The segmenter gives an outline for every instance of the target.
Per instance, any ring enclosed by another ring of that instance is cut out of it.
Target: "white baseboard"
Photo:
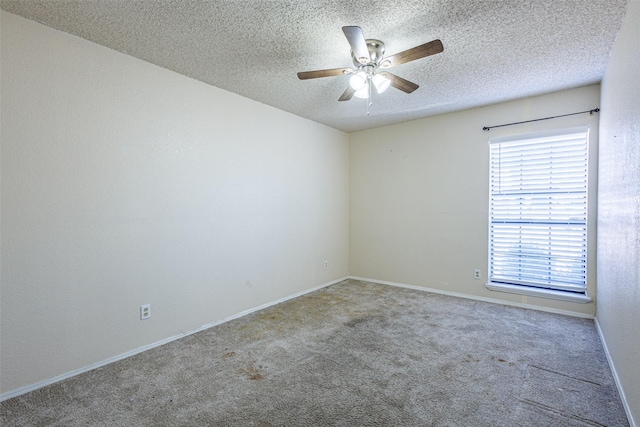
[[[623,389],[620,382],[619,377],[616,370],[605,340],[604,336],[597,317],[596,316],[595,321],[596,327],[611,371],[619,394],[629,422],[630,427],[637,427]]]
[[[287,301],[348,279],[348,277],[344,277],[285,297],[241,312],[218,321],[207,324],[193,330],[181,333],[118,355],[104,360],[30,385],[11,391],[0,394],[0,402],[4,401],[38,389],[98,368],[143,352],[210,328],[266,308]]]
[[[591,319],[595,319],[595,316],[588,314],[577,312],[544,307],[540,306],[509,301],[460,293],[425,287],[394,282],[384,281],[375,279],[353,276],[349,276],[350,279],[358,280],[387,285],[434,293],[474,300],[498,304],[512,306],[565,315],[576,317]]]

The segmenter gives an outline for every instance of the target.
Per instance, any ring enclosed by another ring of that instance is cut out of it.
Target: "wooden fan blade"
[[[344,92],[339,99],[339,101],[347,101],[351,99],[355,93],[356,91],[350,86],[348,86],[346,90]]]
[[[420,87],[419,85],[393,74],[386,72],[379,73],[389,79],[392,86],[406,93],[411,93]]]
[[[337,68],[333,69],[319,70],[314,71],[298,72],[297,75],[300,80],[312,79],[317,78],[337,76],[348,74],[353,71],[349,68]]]
[[[361,28],[357,26],[343,26],[342,29],[347,39],[356,58],[360,63],[365,64],[371,60],[369,55],[369,51]]]
[[[383,60],[390,63],[389,67],[398,65],[422,58],[442,52],[443,48],[442,42],[438,39],[432,41],[416,47],[409,49],[386,58]]]

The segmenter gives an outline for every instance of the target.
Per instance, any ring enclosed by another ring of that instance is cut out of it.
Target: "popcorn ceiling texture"
[[[365,1],[307,0],[213,1],[191,0],[85,0],[1,0],[3,9],[251,99],[347,132],[372,128],[454,111],[597,83],[602,79],[612,47],[626,10],[627,0],[543,0],[533,1],[449,0]],[[366,116],[365,100],[337,101],[348,84],[348,77],[342,76],[303,81],[297,79],[296,72],[351,66],[350,48],[341,30],[344,25],[362,26],[365,37],[381,39],[386,45],[386,54],[390,55],[438,38],[444,43],[443,53],[398,66],[389,71],[421,85],[411,96],[393,88],[379,96],[374,95],[370,116]]]

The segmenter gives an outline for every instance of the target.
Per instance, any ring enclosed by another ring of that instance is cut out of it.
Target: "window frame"
[[[590,154],[590,137],[589,126],[579,126],[548,131],[524,133],[494,138],[489,139],[489,194],[488,231],[488,279],[486,287],[491,290],[567,301],[571,302],[586,303],[592,301],[588,294],[589,258],[591,234],[589,213],[591,185]],[[586,158],[585,162],[586,170],[585,209],[585,235],[584,239],[585,249],[585,277],[584,292],[555,289],[538,285],[540,284],[512,283],[503,281],[497,282],[492,281],[493,272],[492,267],[493,252],[492,247],[492,231],[493,215],[492,202],[494,196],[491,185],[492,176],[491,163],[492,158],[491,151],[491,145],[495,144],[524,142],[539,139],[551,138],[584,132],[586,140]]]

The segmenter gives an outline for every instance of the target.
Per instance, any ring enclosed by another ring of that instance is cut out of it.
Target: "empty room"
[[[252,0],[0,0],[0,424],[4,426],[375,426],[639,426],[640,411],[640,0],[410,0],[406,1]]]

